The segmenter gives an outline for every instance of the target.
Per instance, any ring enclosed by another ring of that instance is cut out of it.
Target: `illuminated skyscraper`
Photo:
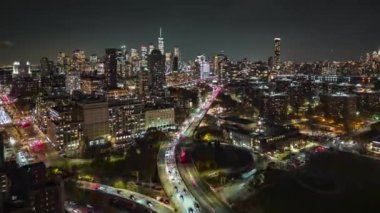
[[[149,78],[149,82],[150,92],[154,95],[159,97],[163,96],[164,92],[165,80],[165,57],[161,52],[160,50],[154,49],[150,55],[148,55],[147,62],[148,60]]]
[[[12,74],[14,75],[23,74],[27,74],[31,75],[31,65],[29,61],[24,62],[22,63],[18,61],[15,61],[13,64],[13,69]]]
[[[145,59],[145,58],[147,54],[148,50],[147,46],[143,45],[141,47],[141,58],[144,59]]]
[[[72,94],[74,90],[79,90],[81,89],[80,84],[81,86],[80,72],[78,71],[74,71],[69,73],[66,75],[66,82],[65,80],[66,86],[66,91],[70,94]]]
[[[137,90],[139,95],[144,98],[147,96],[149,96],[149,94],[147,94],[149,90],[149,70],[147,66],[147,61],[145,60],[141,60],[140,70],[138,73],[138,77]]]
[[[107,49],[106,50],[105,67],[105,71],[107,78],[107,84],[108,88],[114,89],[117,88],[117,49],[111,48]]]
[[[151,42],[149,45],[149,52],[148,50],[149,54],[151,54],[151,53],[155,48],[153,44]]]
[[[76,71],[85,71],[85,66],[86,56],[84,51],[82,50],[77,49],[73,51],[72,60],[72,69]]]
[[[173,69],[172,71],[172,53],[168,52],[170,53],[165,53],[165,71],[166,73],[174,71]]]
[[[56,63],[57,61],[56,65],[60,73],[61,72],[67,73],[70,69],[71,64],[72,60],[71,57],[62,52],[59,52],[57,56]],[[46,66],[45,67],[41,67],[41,72],[45,72],[45,73],[49,71]],[[49,62],[42,62],[41,60],[41,65],[48,63]],[[45,58],[40,59],[42,60],[47,60],[46,56]]]
[[[19,74],[20,61],[19,63],[19,61],[15,61],[13,64],[13,70],[12,74],[15,75]]]
[[[26,64],[27,73],[30,75],[32,74],[31,71],[31,65],[29,61],[27,61]]]
[[[275,69],[277,69],[277,68],[280,64],[280,56],[281,38],[275,38],[274,41],[274,53],[273,64]]]
[[[96,70],[96,66],[98,62],[98,58],[96,54],[92,54],[90,57],[90,66],[92,71]]]
[[[121,50],[124,56],[127,52],[127,46],[126,45],[122,45],[121,48]]]
[[[134,59],[138,58],[138,50],[134,48],[132,48],[131,51],[131,55],[130,55],[132,59]]]
[[[165,54],[164,47],[164,38],[162,36],[162,29],[160,26],[160,32],[158,40],[158,48],[160,51],[163,56]]]
[[[198,67],[196,68],[199,69],[199,75],[201,80],[203,80],[209,76],[210,74],[210,63],[206,61],[206,57],[203,55],[197,56],[197,59],[195,61]]]
[[[179,67],[179,63],[180,51],[178,47],[175,47],[174,50],[172,64],[173,62],[172,67],[173,71],[178,71]]]

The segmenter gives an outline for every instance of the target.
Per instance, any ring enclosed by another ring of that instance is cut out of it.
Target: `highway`
[[[231,212],[230,207],[218,197],[205,182],[201,178],[192,160],[187,164],[181,164],[177,161],[178,169],[182,178],[186,185],[189,186],[190,191],[204,209],[205,212]],[[186,144],[193,142],[192,137],[195,130],[199,125],[201,121],[207,112],[212,102],[207,103],[209,104],[205,104],[197,117],[190,119],[192,121],[186,130],[182,133],[183,141],[178,146],[178,151]],[[217,97],[213,97],[212,101]]]
[[[152,198],[142,194],[127,190],[123,189],[115,188],[110,186],[97,183],[90,182],[84,181],[77,181],[77,186],[80,188],[89,190],[96,191],[115,196],[143,206],[148,209],[150,209],[153,211],[161,213],[169,213],[174,211],[174,209],[170,206],[160,202]]]
[[[221,201],[199,177],[195,167],[191,164],[187,165],[180,164],[177,160],[178,145],[189,140],[192,136],[195,130],[207,112],[213,102],[223,89],[214,85],[212,94],[208,97],[206,101],[200,105],[190,117],[188,120],[186,120],[174,139],[167,144],[162,146],[161,147],[158,158],[158,168],[159,176],[165,191],[169,196],[173,204],[175,205],[178,212],[229,212],[229,207]]]

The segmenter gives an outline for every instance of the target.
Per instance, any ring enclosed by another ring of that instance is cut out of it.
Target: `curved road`
[[[96,191],[126,199],[135,203],[139,205],[141,205],[156,212],[163,213],[170,213],[174,211],[172,207],[145,195],[131,191],[123,189],[115,188],[110,186],[97,183],[90,182],[84,181],[77,181],[77,186],[80,188],[89,190]]]
[[[194,166],[181,164],[177,163],[176,154],[178,150],[176,151],[178,144],[184,140],[188,140],[193,135],[194,131],[205,115],[213,102],[223,89],[215,86],[211,95],[207,99],[205,103],[201,104],[184,124],[174,140],[169,142],[168,144],[161,147],[158,158],[158,170],[161,181],[166,192],[169,196],[179,212],[230,212],[229,206],[222,202],[200,178]]]

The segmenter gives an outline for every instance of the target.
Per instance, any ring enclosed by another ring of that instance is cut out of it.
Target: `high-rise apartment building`
[[[162,97],[164,94],[164,88],[166,80],[165,75],[165,56],[163,55],[162,54],[160,50],[156,49],[152,51],[150,55],[148,55],[148,59],[149,81],[149,86],[151,94],[157,96]]]
[[[280,64],[280,58],[281,42],[281,38],[275,38],[274,41],[274,50],[273,65],[276,70]]]
[[[107,86],[109,89],[113,89],[117,88],[117,52],[118,50],[114,48],[108,48],[107,50],[106,48],[105,65],[105,72],[107,79]]]

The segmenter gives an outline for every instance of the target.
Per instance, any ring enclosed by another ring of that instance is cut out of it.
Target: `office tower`
[[[287,119],[288,102],[288,98],[287,94],[283,93],[268,93],[270,94],[265,94],[261,97],[259,101],[260,103],[260,111],[262,115],[270,121],[282,121],[286,119]]]
[[[54,71],[54,62],[49,60],[47,57],[42,57],[40,60],[40,67],[41,75],[44,76],[45,76],[49,74]],[[59,71],[64,71],[64,61],[58,63],[58,61],[57,60],[57,65],[59,69]],[[64,58],[62,59],[58,59],[60,60],[64,60]],[[62,62],[62,66],[61,64]]]
[[[148,52],[148,50],[147,46],[143,45],[141,47],[141,59],[145,59]]]
[[[57,55],[56,63],[58,67],[63,67],[65,58],[66,56],[66,54],[62,52],[59,52]],[[42,67],[41,68],[42,70]]]
[[[27,61],[26,64],[26,70],[29,75],[33,74],[31,72],[31,65],[29,61]]]
[[[162,36],[162,29],[160,26],[160,33],[158,39],[158,48],[160,51],[163,56],[165,54],[164,47],[164,38]]]
[[[109,48],[107,49],[106,49],[105,68],[105,73],[107,77],[107,85],[108,89],[113,89],[117,88],[117,49],[113,48]]]
[[[138,73],[138,80],[137,87],[138,93],[142,98],[146,98],[149,94],[147,94],[149,90],[149,71],[148,67],[147,62],[146,60],[142,60],[140,63],[140,70]]]
[[[135,59],[139,57],[138,54],[138,50],[134,48],[133,48],[129,51],[131,51],[131,55],[130,55],[132,59]]]
[[[127,76],[128,78],[128,65],[124,53],[123,55],[123,51],[117,51],[117,76],[122,79],[124,80]]]
[[[28,61],[24,63],[18,62],[20,61],[15,61],[13,64],[13,69],[12,73],[13,75],[24,74],[29,74],[30,76],[31,72],[31,65],[29,61]]]
[[[77,49],[73,51],[72,60],[72,69],[76,71],[85,71],[86,61],[85,51]]]
[[[180,51],[178,47],[175,47],[174,50],[172,64],[173,62],[172,66],[172,70],[174,71],[178,71],[179,69],[179,65]]]
[[[226,56],[222,53],[215,55],[213,61],[213,72],[218,78],[218,82],[221,83],[225,77],[225,69],[226,67],[224,66],[228,60],[227,56]]]
[[[56,64],[57,67],[59,72],[62,72],[67,73],[70,69],[72,59],[64,53],[63,52],[59,52],[57,55]],[[47,73],[47,72],[51,71],[53,63],[50,63],[46,57],[44,58],[42,58],[40,62],[41,62],[41,72],[43,72]]]
[[[163,96],[164,92],[165,80],[165,56],[162,54],[160,50],[154,49],[150,55],[148,55],[148,60],[149,80],[150,92],[154,95],[159,96]]]
[[[76,71],[75,71],[68,73],[66,76],[66,82],[65,80],[66,86],[65,84],[67,93],[72,94],[73,91],[76,90],[80,90],[81,86],[80,77],[80,72]]]
[[[90,67],[91,71],[95,71],[96,69],[96,68],[98,61],[98,56],[96,54],[92,54],[90,57],[89,63],[90,61]]]
[[[206,61],[206,57],[203,55],[197,56],[197,59],[195,60],[196,64],[196,70],[197,68],[200,76],[200,79],[203,80],[209,76],[210,74],[210,63]]]
[[[20,62],[19,61],[15,61],[13,64],[13,69],[12,74],[14,75],[18,75],[19,73]]]
[[[97,63],[98,62],[98,58],[96,54],[92,54],[90,57],[90,63]]]
[[[127,54],[127,46],[126,45],[122,45],[121,48],[121,50],[124,56],[125,55]]]
[[[149,45],[149,51],[148,51],[150,55],[152,52],[155,48],[153,44],[151,42]]]
[[[277,68],[280,64],[280,56],[281,38],[275,38],[274,41],[274,56],[273,60],[274,68],[277,69]]]
[[[165,53],[165,73],[169,73],[173,71],[172,68],[172,53]]]

